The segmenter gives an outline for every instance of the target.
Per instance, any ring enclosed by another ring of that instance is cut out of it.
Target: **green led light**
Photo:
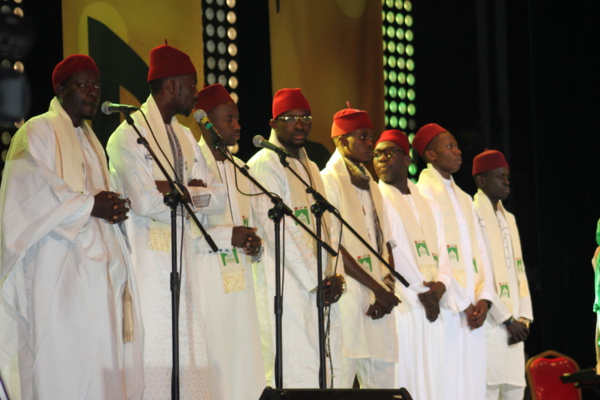
[[[402,57],[398,57],[397,61],[397,65],[398,69],[405,69],[406,63],[404,58]]]
[[[389,92],[388,90],[389,95],[393,98],[396,98],[398,94],[398,91],[396,87],[395,86],[391,86],[390,88],[389,86]]]
[[[388,92],[388,86],[386,85],[384,85],[384,97],[387,96]]]
[[[411,86],[413,86],[415,83],[415,76],[412,74],[408,74],[407,79],[407,83]]]
[[[414,55],[414,48],[411,44],[407,44],[409,45],[406,45],[406,54],[411,57]]]
[[[417,169],[416,165],[411,163],[408,168],[408,170],[411,175],[415,175],[417,173]]]
[[[386,13],[386,19],[388,23],[393,23],[395,19],[395,15],[394,12],[390,11]]]
[[[398,27],[396,30],[396,38],[400,40],[403,40],[405,35],[404,30],[403,28]]]
[[[398,126],[398,118],[396,116],[392,116],[390,119],[389,124],[392,128],[397,128]]]
[[[410,88],[407,93],[408,98],[410,101],[414,101],[416,97],[416,94],[414,89]]]
[[[412,9],[412,3],[410,1],[406,0],[405,2],[404,0],[404,9],[407,11],[411,11]]]
[[[385,36],[386,34],[386,30],[385,26],[382,25],[382,36],[386,37]]]
[[[397,43],[396,47],[397,53],[401,55],[404,54],[405,50],[405,47],[403,43]]]
[[[391,83],[395,83],[397,80],[397,73],[394,71],[390,71],[389,75],[388,73],[388,78]]]
[[[416,106],[412,103],[410,103],[407,108],[408,113],[410,116],[414,116],[416,112]]]
[[[388,61],[388,66],[391,68],[396,68],[396,62],[397,64],[396,57],[394,56],[389,56]]]
[[[413,71],[415,66],[414,61],[412,59],[408,59],[406,63],[406,66],[409,71]]]
[[[395,8],[399,10],[401,10],[403,7],[403,1],[401,0],[396,0],[395,3]]]
[[[402,25],[404,22],[404,17],[402,13],[396,13],[395,20],[397,25]]]
[[[392,26],[388,26],[387,31],[387,36],[391,39],[393,39],[395,36],[395,28]]]
[[[405,102],[400,102],[397,109],[400,114],[405,114],[406,112],[407,106]]]
[[[407,125],[407,121],[406,118],[402,117],[399,120],[399,125],[402,130],[406,129]]]
[[[384,100],[384,109],[386,112],[389,108],[389,102],[386,100]]]
[[[387,63],[387,55],[384,54],[383,57],[383,65],[385,66]]]
[[[398,83],[402,85],[404,85],[406,82],[406,74],[402,72],[401,71],[398,75]]]
[[[413,24],[413,20],[412,16],[408,15],[405,18],[405,24],[409,27],[411,27]]]
[[[384,11],[382,11],[382,21],[385,21],[386,19],[386,12]]]
[[[383,74],[383,78],[385,82],[387,79],[388,73],[384,68]]]
[[[405,99],[407,94],[406,88],[402,87],[401,87],[398,92],[398,95],[400,99]]]
[[[389,122],[389,117],[386,115],[385,114],[384,121],[385,126],[388,126]]]
[[[414,35],[412,31],[412,30],[408,29],[410,30],[406,30],[405,35],[406,40],[410,42],[411,41],[414,39]]]
[[[391,41],[389,41],[387,45],[387,48],[389,52],[394,53],[396,51],[396,47],[395,42]]]
[[[392,7],[394,6],[394,0],[387,0],[386,3],[387,7],[391,8]]]
[[[412,145],[415,135],[415,134],[412,133],[408,135],[409,143]]]
[[[389,111],[392,113],[396,113],[398,109],[398,103],[395,101],[391,101],[389,104]]]

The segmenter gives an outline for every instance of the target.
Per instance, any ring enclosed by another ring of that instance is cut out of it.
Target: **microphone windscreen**
[[[199,109],[194,112],[194,118],[197,123],[201,123],[203,118],[207,117],[207,114],[204,110],[200,109]]]
[[[253,142],[252,140],[254,146],[260,148],[262,148],[263,147],[261,142],[264,140],[264,137],[260,135],[256,135],[255,137],[254,135]]]
[[[109,101],[105,101],[101,106],[101,111],[106,115],[110,115],[111,113],[110,109],[109,108],[111,104],[111,102]]]

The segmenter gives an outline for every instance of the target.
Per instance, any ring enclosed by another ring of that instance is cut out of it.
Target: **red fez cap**
[[[446,129],[434,123],[430,123],[420,128],[414,138],[412,143],[413,147],[417,151],[419,155],[423,156],[425,149],[431,140],[441,133],[448,131]]]
[[[55,67],[52,74],[52,83],[55,93],[57,93],[57,85],[65,82],[66,80],[77,72],[90,70],[95,72],[100,75],[99,69],[92,58],[86,55],[76,54],[66,58],[58,64]]]
[[[158,79],[168,77],[191,74],[195,74],[196,70],[189,56],[183,52],[166,44],[154,48],[150,53],[150,63],[148,75],[148,82]]]
[[[473,162],[472,175],[474,176],[478,174],[493,170],[499,168],[505,167],[509,167],[509,166],[502,152],[495,150],[486,150],[479,154],[474,158]]]
[[[339,111],[334,115],[331,133],[332,138],[354,131],[358,129],[369,128],[373,129],[373,126],[366,111],[355,109],[351,109],[348,102],[348,108]]]
[[[272,107],[272,113],[273,119],[290,110],[299,109],[311,111],[310,105],[299,88],[289,89],[291,88],[284,88],[277,91],[274,97]]]
[[[390,141],[396,144],[403,150],[406,155],[410,155],[409,154],[410,147],[408,138],[406,134],[398,130],[385,130],[381,135],[379,139],[376,144],[376,145],[382,142],[386,141]]]
[[[199,109],[203,110],[208,113],[219,105],[224,104],[233,100],[223,85],[217,83],[212,85],[205,87],[198,92],[198,98],[195,107],[196,110]]]

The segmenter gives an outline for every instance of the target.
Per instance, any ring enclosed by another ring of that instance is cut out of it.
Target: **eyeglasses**
[[[82,90],[86,90],[92,87],[95,89],[100,90],[101,88],[101,83],[98,81],[91,81],[83,79],[73,82],[77,88],[81,89]]]
[[[391,159],[401,152],[399,149],[391,147],[384,150],[375,150],[373,154],[374,159],[380,159],[384,154],[388,160]]]
[[[291,115],[287,116],[277,117],[276,119],[283,121],[288,124],[294,124],[300,121],[304,124],[307,124],[312,122],[312,116],[310,115],[298,116],[292,116]]]

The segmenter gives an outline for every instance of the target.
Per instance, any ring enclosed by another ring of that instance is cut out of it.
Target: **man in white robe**
[[[341,235],[338,229],[334,235],[343,247],[344,264],[348,277],[348,291],[339,302],[342,313],[343,353],[342,387],[352,388],[356,377],[361,388],[395,388],[395,364],[398,356],[395,317],[392,311],[398,301],[386,287],[394,284],[391,274],[374,254],[348,230],[343,230]],[[362,163],[371,161],[375,142],[372,124],[365,111],[348,108],[337,113],[333,118],[332,137],[336,145],[336,150],[321,173],[327,190],[327,197],[351,226],[361,235],[382,258],[393,265],[393,258],[390,253],[391,237],[385,208],[378,187]],[[367,275],[373,284],[358,280],[349,271],[357,269]],[[380,293],[391,294],[395,301],[386,305],[379,303]]]
[[[437,124],[427,124],[418,131],[413,141],[413,147],[427,163],[427,168],[422,171],[417,185],[422,194],[436,201],[441,210],[444,223],[444,229],[453,280],[448,291],[448,301],[453,313],[441,314],[446,331],[444,349],[444,370],[449,372],[444,374],[442,385],[442,399],[450,399],[480,400],[485,398],[486,384],[486,374],[485,339],[484,330],[480,329],[484,322],[489,308],[496,299],[492,283],[492,274],[477,218],[471,197],[460,189],[452,179],[452,173],[458,171],[462,161],[461,152],[453,135]]]
[[[243,251],[231,245],[217,253],[201,252],[198,257],[202,265],[209,266],[199,281],[204,320],[206,324],[210,391],[213,398],[235,400],[258,399],[265,386],[265,379],[251,261],[260,259],[261,241],[255,234],[256,228],[250,228],[253,224],[250,205],[251,184],[221,152],[214,147],[215,141],[204,124],[200,123],[202,134],[199,144],[209,169],[217,182],[222,183],[227,190],[228,195],[225,213],[208,216],[210,226],[233,225],[233,234],[239,241],[251,241]],[[219,145],[225,152],[229,146],[235,146],[240,137],[239,110],[222,84],[214,84],[199,90],[196,108],[206,111],[209,122],[222,138]],[[239,167],[245,165],[240,159],[230,154]],[[213,228],[208,228],[209,234]]]
[[[492,267],[494,287],[500,300],[490,310],[484,325],[486,337],[487,365],[487,400],[516,400],[523,399],[525,387],[525,362],[524,343],[529,333],[529,325],[533,318],[530,294],[522,255],[519,235],[514,215],[505,210],[502,201],[506,200],[510,192],[509,167],[503,154],[496,150],[486,150],[474,158],[472,171],[478,190],[474,198],[474,203]]]
[[[17,131],[10,146],[0,190],[1,240],[0,372],[11,399],[140,399],[144,391],[142,371],[142,330],[136,287],[124,238],[118,224],[127,218],[127,201],[111,190],[105,154],[100,143],[85,120],[93,118],[100,96],[100,74],[94,61],[86,55],[74,55],[57,64],[52,79],[56,95],[46,113],[31,119]]]
[[[125,120],[110,137],[107,147],[113,179],[121,186],[124,193],[130,198],[132,211],[126,225],[128,239],[132,247],[132,258],[138,283],[145,331],[144,356],[145,398],[165,399],[171,396],[172,350],[172,305],[170,283],[172,265],[170,208],[163,203],[164,194],[171,192],[167,180],[145,147],[137,142],[138,135]],[[189,57],[179,50],[167,45],[163,45],[151,50],[148,80],[152,93],[138,111],[131,115],[135,124],[171,177],[182,185],[185,198],[202,224],[207,224],[207,215],[223,213],[226,197],[225,191],[216,185],[192,133],[177,121],[176,114],[190,115],[197,98],[196,83],[196,71]],[[179,385],[181,398],[210,398],[208,382],[208,364],[206,348],[206,332],[199,305],[201,301],[198,283],[211,265],[203,265],[197,261],[197,247],[206,252],[211,248],[182,207],[177,206],[177,257],[180,274],[179,327]],[[231,247],[231,226],[214,227],[210,234],[219,249]]]
[[[341,274],[336,274],[335,266],[323,250],[323,276],[317,276],[316,242],[287,215],[280,223],[283,236],[281,252],[283,306],[282,321],[282,371],[284,388],[320,388],[319,369],[320,365],[319,352],[318,311],[316,305],[316,290],[319,278],[324,280],[324,301],[329,307],[325,314],[327,359],[325,387],[338,387],[341,370],[341,328],[339,308],[336,302],[341,296],[344,282]],[[272,128],[269,142],[284,148],[299,159],[287,158],[290,165],[306,182],[310,182],[319,193],[325,194],[317,166],[309,160],[303,147],[310,132],[312,119],[310,105],[299,89],[281,89],[275,94],[273,102],[273,119],[269,122]],[[262,260],[254,265],[255,284],[267,383],[274,387],[275,335],[274,297],[276,292],[275,271],[275,242],[274,223],[268,216],[268,211],[273,205],[265,195],[252,197],[252,206],[259,234],[265,240]],[[313,199],[306,191],[304,185],[281,164],[277,153],[264,148],[251,158],[249,165],[254,176],[267,190],[278,195],[310,229],[315,229],[315,221],[310,209]],[[323,238],[327,240],[328,217],[326,213],[323,217]]]
[[[396,367],[396,387],[406,387],[414,398],[437,399],[441,398],[441,384],[443,369],[443,339],[445,334],[442,318],[438,318],[441,312],[450,313],[447,304],[442,298],[452,280],[446,246],[442,220],[439,208],[433,201],[422,196],[414,183],[408,179],[408,167],[411,162],[409,140],[403,132],[396,130],[387,130],[382,133],[375,147],[373,165],[379,180],[379,187],[384,198],[390,221],[392,237],[396,243],[393,252],[396,270],[408,280],[410,286],[403,291],[403,303],[395,309],[399,357]]]

